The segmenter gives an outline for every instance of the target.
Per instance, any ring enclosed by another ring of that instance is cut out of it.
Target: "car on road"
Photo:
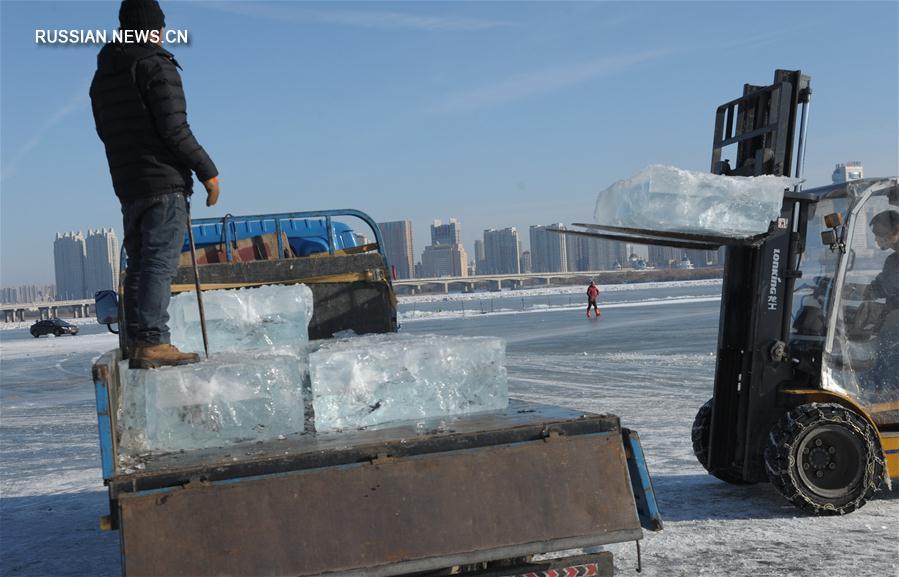
[[[33,337],[37,338],[43,335],[47,335],[52,334],[56,336],[69,335],[76,335],[79,330],[77,326],[60,319],[51,319],[47,320],[42,320],[35,323],[30,327],[30,332]]]

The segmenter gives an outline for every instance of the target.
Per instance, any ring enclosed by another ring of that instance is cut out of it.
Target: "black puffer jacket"
[[[106,44],[98,54],[98,66],[90,90],[93,111],[97,132],[104,144],[116,195],[123,201],[174,192],[190,192],[192,187],[192,170],[202,182],[218,175],[216,167],[192,133],[186,119],[186,104],[177,63],[171,53],[159,46],[150,44]]]

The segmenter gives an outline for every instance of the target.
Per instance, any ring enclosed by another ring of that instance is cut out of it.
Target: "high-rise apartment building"
[[[627,265],[627,245],[623,242],[605,239],[571,235],[565,235],[568,267],[568,271],[584,271],[613,270]]]
[[[484,241],[480,239],[476,239],[474,243],[475,273],[478,275],[487,274],[485,252],[484,245]]]
[[[414,278],[414,259],[412,223],[406,220],[381,223],[378,223],[385,246],[385,251],[388,262],[393,270],[394,278],[401,279]]]
[[[448,276],[459,277],[468,276],[468,257],[462,244],[447,244],[426,246],[422,255],[422,275],[427,278],[434,277],[444,277]]]
[[[686,255],[685,251],[679,248],[650,245],[648,248],[648,259],[650,265],[661,269],[678,268]]]
[[[435,220],[431,227],[431,245],[444,245],[461,244],[461,225],[455,218],[451,218],[448,224],[442,224],[442,220]]]
[[[859,161],[850,161],[837,164],[832,175],[832,181],[835,183],[841,183],[864,178],[864,171],[862,163]]]
[[[864,169],[861,161],[848,161],[846,162],[837,164],[832,175],[832,181],[835,183],[843,183],[864,178]],[[873,236],[868,226],[863,227],[855,227],[853,236],[849,243],[852,247],[857,256],[860,256],[859,251],[863,251],[867,254],[874,253],[870,247],[874,247]],[[873,217],[873,213],[865,216],[865,222],[869,222]],[[866,251],[863,247],[869,247],[871,252]]]
[[[719,266],[723,263],[723,250],[704,250],[693,249],[684,251],[687,257],[695,268],[703,268]]]
[[[55,239],[53,248],[54,252],[54,262],[57,300],[85,299],[85,278],[84,274],[85,254],[85,241],[81,232],[68,232],[61,234],[57,233]]]
[[[530,225],[530,249],[533,272],[568,272],[567,244],[564,235],[552,231],[557,230],[567,230],[562,223],[547,225]]]
[[[97,230],[89,230],[85,242],[84,278],[85,290],[85,298],[92,298],[98,290],[111,290],[117,287],[119,275],[119,251],[117,239],[113,229],[99,229]]]
[[[499,230],[495,229],[488,229],[483,231],[486,274],[520,274],[520,241],[517,229],[513,226]]]
[[[523,251],[520,257],[520,269],[521,273],[530,273],[534,270],[532,268],[531,251]]]
[[[57,233],[54,242],[54,264],[56,285],[55,296],[56,300],[75,300],[92,298],[97,291],[117,288],[119,273],[119,246],[113,229],[88,230],[87,238],[80,232]]]
[[[461,225],[455,218],[451,218],[449,224],[442,224],[440,220],[435,220],[431,227],[431,245],[427,246],[422,254],[422,273],[425,277],[468,276],[468,256],[461,242]]]

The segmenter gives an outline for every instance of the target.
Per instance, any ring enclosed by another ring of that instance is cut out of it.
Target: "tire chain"
[[[856,415],[841,405],[834,403],[810,403],[788,412],[769,433],[769,444],[765,451],[765,464],[770,482],[787,499],[800,508],[817,515],[841,515],[852,512],[863,505],[880,487],[884,476],[885,466],[879,442],[871,426],[861,417]],[[796,463],[792,448],[804,429],[823,423],[833,423],[846,426],[857,433],[872,458],[868,459],[861,484],[866,488],[856,498],[840,506],[829,503],[822,504],[816,503],[798,489],[800,482],[796,477]],[[841,414],[852,415],[844,419]]]

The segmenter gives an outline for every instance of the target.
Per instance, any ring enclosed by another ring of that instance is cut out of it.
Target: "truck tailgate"
[[[125,575],[314,575],[325,573],[383,576],[639,538],[643,535],[636,514],[620,432],[614,431],[572,436],[553,434],[539,440],[401,457],[385,454],[367,462],[221,481],[191,482],[184,486],[118,495]]]
[[[642,538],[634,491],[644,500],[649,475],[628,474],[628,454],[636,455],[633,434],[628,442],[617,417],[511,400],[506,410],[340,433],[292,435],[267,441],[124,459],[117,453],[116,401],[115,356],[110,353],[108,362],[95,365],[104,477],[108,484],[113,526],[120,531],[124,575],[394,575]]]

